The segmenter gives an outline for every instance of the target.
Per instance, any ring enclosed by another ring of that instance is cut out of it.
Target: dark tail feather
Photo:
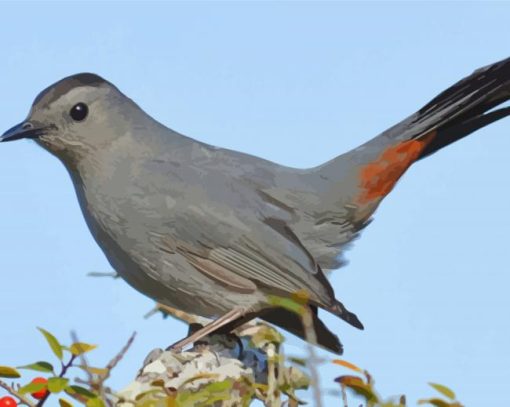
[[[282,328],[291,333],[301,338],[306,340],[306,336],[301,317],[295,313],[282,308],[275,308],[266,311],[263,315],[259,315],[260,318],[270,323]],[[317,314],[317,310],[314,306],[313,317],[313,326],[317,339],[317,345],[339,355],[343,354],[343,347],[337,336],[331,332],[319,318]]]
[[[335,304],[332,308],[328,310],[352,326],[359,329],[363,330],[364,326],[355,314],[345,308],[345,306],[339,301],[337,299]]]
[[[351,168],[357,179],[359,190],[355,192],[352,199],[354,204],[363,210],[358,216],[363,227],[378,204],[392,189],[395,184],[404,173],[415,161],[427,156],[487,125],[510,115],[510,107],[490,110],[510,99],[510,58],[503,60],[480,69],[448,88],[415,113],[361,146],[324,164],[320,169],[324,177],[333,179]]]
[[[489,124],[510,115],[510,108],[504,108],[488,113],[493,108],[510,99],[510,58],[501,61],[479,69],[469,76],[458,82],[437,96],[416,113],[407,119],[385,132],[389,138],[393,135],[401,140],[409,140],[414,139],[423,140],[426,145],[417,158],[423,158]]]
[[[360,146],[329,161],[318,167],[310,169],[310,184],[317,182],[317,195],[328,203],[327,212],[318,211],[316,223],[322,226],[305,242],[320,248],[317,261],[327,268],[337,268],[340,264],[338,259],[348,243],[354,239],[363,228],[367,226],[372,215],[382,200],[393,188],[400,178],[415,161],[427,156],[487,125],[510,115],[510,107],[490,110],[510,99],[510,58],[477,70],[441,93],[421,109],[407,118]],[[347,322],[357,325],[356,320],[345,313]],[[343,232],[346,223],[350,228],[348,233]]]
[[[510,107],[506,107],[481,115],[479,115],[458,124],[448,127],[440,128],[437,132],[435,137],[428,143],[419,156],[418,159],[424,158],[434,153],[440,149],[469,135],[477,130],[503,118],[510,115]]]

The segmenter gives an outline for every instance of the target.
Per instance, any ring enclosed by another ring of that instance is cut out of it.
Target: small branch
[[[58,377],[63,378],[67,372],[70,367],[72,367],[72,365],[77,356],[73,354],[67,364],[62,364],[62,369]],[[40,407],[44,405],[45,401],[47,400],[51,393],[47,392],[45,396],[36,404],[36,407]]]
[[[144,319],[147,319],[158,313],[159,313],[162,311],[156,306],[153,308],[148,312],[144,315]]]
[[[133,343],[136,337],[137,333],[133,331],[133,333],[124,346],[120,351],[107,365],[105,369],[107,370],[107,374],[100,378],[96,385],[102,390],[104,382],[110,377],[111,372],[122,359]]]
[[[0,387],[4,389],[10,394],[19,399],[20,402],[30,407],[35,407],[35,405],[30,401],[22,395],[20,394],[13,388],[6,383],[0,380]]]
[[[315,407],[322,407],[322,400],[320,386],[320,377],[316,365],[319,361],[316,354],[314,346],[310,343],[317,343],[316,334],[313,327],[313,320],[312,313],[309,307],[305,307],[302,317],[302,320],[305,332],[305,337],[307,342],[307,346],[309,357],[307,365],[309,368],[313,394],[315,403]]]
[[[88,362],[84,352],[79,356],[80,358],[81,364],[85,367],[85,371],[88,377],[87,382],[91,386],[93,382],[93,376],[86,367],[90,366],[88,364]],[[74,344],[75,343],[79,343],[79,340],[77,335],[75,331],[71,331],[71,338]]]
[[[88,275],[86,276],[93,277],[110,277],[116,279],[120,277],[118,273],[114,272],[90,272],[86,274]]]
[[[281,403],[280,396],[278,388],[277,370],[276,357],[277,359],[276,345],[273,343],[268,343],[267,348],[268,378],[267,379],[268,383],[267,396],[264,404],[268,407],[280,407]]]
[[[85,353],[83,353],[79,356],[81,364],[84,368],[84,370],[87,376],[87,380],[83,380],[79,378],[74,378],[77,383],[88,385],[90,389],[96,390],[99,394],[102,400],[110,407],[112,406],[110,401],[105,395],[105,389],[97,384],[93,374],[89,371],[88,367],[89,367],[88,361]],[[71,336],[73,343],[78,343],[80,342],[76,333],[76,332],[72,331]],[[83,403],[86,402],[86,399],[74,397],[74,398]]]
[[[348,407],[348,401],[347,396],[346,389],[344,384],[341,384],[341,390],[342,398],[344,406],[344,407]]]
[[[116,367],[116,366],[122,359],[133,343],[136,337],[137,334],[138,333],[134,332],[128,340],[126,344],[116,356],[107,364],[106,368],[109,371]]]
[[[87,368],[88,364],[86,357],[82,353],[80,356],[81,362],[84,367],[87,374],[87,380],[75,379],[77,383],[89,385],[88,386],[99,394],[100,398],[109,406],[113,405],[107,396],[106,398],[106,393],[112,394],[111,390],[105,387],[104,383],[110,376],[111,372],[122,359],[134,341],[137,332],[134,332],[129,339],[126,344],[116,356],[109,362],[105,368],[107,374],[94,376]],[[74,342],[79,342],[76,333],[72,332],[72,338]]]

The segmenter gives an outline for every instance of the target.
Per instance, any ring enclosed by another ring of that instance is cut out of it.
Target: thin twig
[[[344,405],[344,407],[348,407],[348,402],[347,397],[346,388],[344,384],[341,384],[341,390],[342,398]]]
[[[107,373],[100,378],[97,384],[100,388],[104,388],[103,387],[104,382],[110,377],[111,372],[122,359],[131,346],[134,341],[137,334],[135,331],[128,340],[126,344],[114,358],[108,363],[106,367]]]
[[[35,405],[30,401],[22,395],[19,393],[13,388],[6,383],[0,380],[0,387],[4,389],[10,394],[19,399],[21,403],[26,405],[30,407],[35,407]]]
[[[267,379],[268,383],[267,396],[266,395],[265,405],[268,407],[277,407],[281,406],[281,401],[279,392],[278,387],[278,379],[276,376],[276,369],[277,371],[276,362],[277,357],[276,346],[274,343],[269,343],[267,346],[267,351],[266,351],[268,367],[268,375]]]
[[[158,307],[159,306],[156,306],[153,308],[148,312],[144,315],[144,319],[147,319],[158,313],[162,312],[161,311]]]
[[[118,273],[114,272],[90,272],[86,274],[88,275],[86,276],[93,277],[110,277],[116,279],[120,277]]]
[[[85,380],[78,377],[76,379],[75,377],[75,382],[79,384],[85,385],[89,385],[89,381]],[[105,393],[106,393],[110,395],[115,395],[115,394],[111,388],[107,387],[103,387],[104,394]]]
[[[93,375],[87,368],[89,367],[87,359],[85,355],[85,353],[81,353],[79,357],[80,357],[80,362],[84,368],[83,370],[86,372],[88,379],[88,381],[87,379],[89,385],[92,386],[93,380]],[[71,331],[71,338],[74,344],[75,343],[79,343],[79,340],[77,335],[75,331]]]
[[[67,372],[67,371],[72,365],[77,356],[73,354],[67,364],[62,364],[62,369],[58,377],[63,378]],[[44,405],[45,402],[51,394],[48,390],[45,395],[36,405],[36,407],[40,407]]]
[[[136,337],[137,334],[138,333],[134,332],[128,340],[126,344],[116,356],[107,364],[106,368],[109,372],[110,371],[116,367],[116,366],[122,359],[133,343]]]
[[[309,355],[309,363],[307,364],[309,368],[313,394],[315,403],[315,407],[322,407],[322,400],[320,388],[320,377],[316,365],[319,361],[315,352],[315,349],[311,343],[317,343],[316,334],[313,327],[313,319],[311,309],[308,307],[304,307],[304,311],[302,315],[302,320],[304,328],[306,341],[307,341],[307,348]]]
[[[106,397],[105,392],[105,387],[98,385],[97,380],[94,376],[94,374],[89,370],[89,366],[87,358],[85,353],[81,353],[79,357],[80,357],[80,362],[87,376],[87,380],[84,380],[77,378],[74,380],[78,383],[88,385],[92,389],[98,392],[100,397],[107,405],[107,406],[111,407],[112,405],[111,401]],[[80,342],[76,333],[76,332],[72,331],[71,336],[73,343],[78,343]]]

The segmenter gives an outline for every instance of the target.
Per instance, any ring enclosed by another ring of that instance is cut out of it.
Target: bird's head
[[[126,133],[131,118],[129,107],[133,102],[125,96],[113,85],[97,75],[88,73],[82,73],[62,79],[44,90],[35,98],[27,118],[21,123],[6,131],[0,138],[2,142],[24,139],[33,139],[44,148],[64,161],[71,161],[78,160],[84,156],[106,147],[117,138]]]

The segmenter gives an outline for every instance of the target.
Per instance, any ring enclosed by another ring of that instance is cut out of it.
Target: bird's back
[[[341,254],[345,248],[370,221],[372,215],[386,195],[390,192],[400,178],[413,163],[491,123],[510,114],[510,107],[489,111],[510,98],[510,58],[479,69],[447,89],[415,113],[361,146],[341,155],[322,165],[305,171],[293,171],[292,175],[279,178],[275,184],[263,191],[274,199],[292,208],[296,215],[292,221],[291,227],[323,269],[338,268],[342,263]]]

